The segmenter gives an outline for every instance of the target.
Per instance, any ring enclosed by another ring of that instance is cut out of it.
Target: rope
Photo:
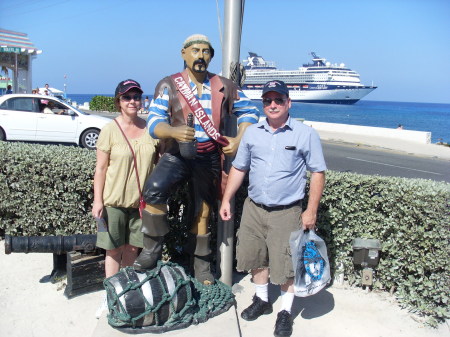
[[[135,333],[138,328],[143,332],[163,332],[186,327],[192,324],[201,323],[229,309],[234,303],[234,297],[230,287],[217,280],[214,285],[206,286],[195,279],[185,274],[183,268],[174,263],[158,261],[157,267],[145,272],[145,278],[131,267],[124,268],[112,277],[105,279],[104,284],[107,293],[109,314],[108,315],[108,323],[112,326],[121,330],[128,330]],[[176,311],[175,298],[177,298],[179,308],[182,293],[186,295],[185,302],[182,307]],[[169,273],[175,286],[169,293],[168,281],[165,276]],[[147,296],[150,287],[153,304],[144,294],[147,290]],[[127,303],[130,308],[127,312]],[[159,301],[154,300],[160,297]],[[158,295],[158,291],[163,292]]]
[[[218,23],[218,27],[220,39],[221,49],[223,48],[223,44],[222,33],[221,26],[220,13],[218,0],[216,0],[216,8]]]
[[[245,70],[242,64],[233,62],[230,65],[230,79],[239,86],[240,86],[241,88],[245,81],[246,76],[245,74]]]

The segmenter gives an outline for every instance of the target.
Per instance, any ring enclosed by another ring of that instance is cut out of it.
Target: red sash
[[[193,93],[189,85],[185,81],[182,76],[180,72],[171,76],[178,90],[181,95],[185,100],[189,107],[197,118],[200,124],[208,136],[222,146],[227,146],[229,143],[228,139],[221,135],[210,119],[201,105]]]

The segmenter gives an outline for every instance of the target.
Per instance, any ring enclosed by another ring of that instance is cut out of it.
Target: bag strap
[[[135,168],[138,186],[140,197],[140,198],[142,197],[142,193],[140,185],[140,181],[138,173],[136,156],[135,155],[134,151],[130,143],[123,130],[116,119],[114,119],[115,122],[120,130],[130,149],[133,156],[134,170]]]
[[[209,117],[195,96],[190,87],[183,78],[181,73],[172,74],[171,77],[175,84],[178,90],[181,95],[185,100],[191,110],[197,118],[200,124],[208,136],[222,146],[227,146],[229,143],[228,139],[222,136],[214,125]]]

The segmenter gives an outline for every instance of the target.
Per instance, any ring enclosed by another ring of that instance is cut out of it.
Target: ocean
[[[313,121],[378,127],[389,128],[396,128],[400,123],[405,130],[411,130],[431,132],[431,139],[432,143],[441,142],[450,143],[450,104],[423,103],[379,101],[362,100],[352,105],[319,104],[293,103],[290,112],[293,117]],[[68,94],[67,97],[79,104],[90,101],[96,94]],[[262,105],[260,101],[255,101],[255,105],[262,111]],[[144,94],[143,97],[147,96],[152,97],[152,95]],[[111,95],[101,95],[104,96],[113,96]]]

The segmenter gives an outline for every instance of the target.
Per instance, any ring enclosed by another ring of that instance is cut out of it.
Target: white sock
[[[286,292],[281,290],[281,294],[282,304],[280,311],[286,310],[287,312],[291,313],[291,309],[293,302],[295,296],[294,293]]]
[[[268,283],[261,285],[255,284],[256,296],[260,298],[262,300],[266,302],[268,302]]]

